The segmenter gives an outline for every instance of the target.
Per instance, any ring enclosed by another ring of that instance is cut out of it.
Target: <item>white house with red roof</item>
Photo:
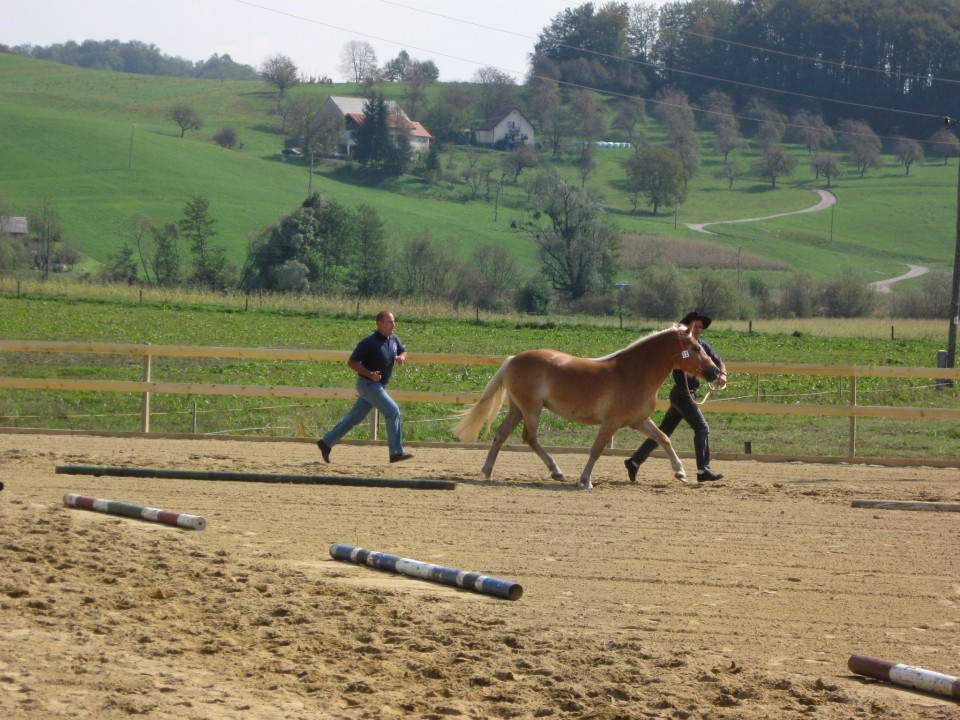
[[[352,156],[352,149],[355,144],[354,133],[363,122],[364,116],[364,106],[368,103],[368,99],[338,96],[330,96],[325,104],[324,108],[338,112],[344,118],[343,144],[347,155]],[[392,100],[386,100],[388,115],[388,126],[395,137],[397,130],[405,130],[408,134],[412,152],[416,154],[423,154],[428,152],[433,136],[418,122],[411,120],[397,103]]]

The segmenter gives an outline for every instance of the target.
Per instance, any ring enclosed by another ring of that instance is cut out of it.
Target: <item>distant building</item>
[[[509,147],[520,145],[534,145],[535,132],[532,123],[515,107],[508,107],[500,110],[489,118],[476,132],[478,144],[489,145],[503,144]]]
[[[26,217],[0,216],[0,233],[22,236],[28,235],[28,221]]]
[[[364,117],[364,107],[367,103],[368,99],[337,96],[330,96],[325,104],[324,109],[338,112],[344,120],[343,143],[343,152],[348,156],[352,156],[352,150],[355,144],[354,133],[362,125]],[[416,154],[425,154],[429,149],[432,136],[419,122],[412,121],[395,101],[386,100],[388,115],[388,126],[394,138],[398,130],[404,130],[408,133],[412,152]]]

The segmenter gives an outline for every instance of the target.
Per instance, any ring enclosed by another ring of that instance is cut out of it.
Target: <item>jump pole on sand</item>
[[[73,474],[101,476],[142,477],[174,479],[222,480],[227,481],[338,485],[361,487],[382,487],[420,489],[441,489],[450,490],[456,488],[456,481],[421,479],[379,478],[367,478],[348,476],[321,476],[220,471],[188,470],[149,468],[135,468],[92,466],[68,466],[56,466],[55,472],[59,474]]]
[[[406,558],[338,543],[330,545],[330,554],[334,559],[367,565],[379,569],[462,588],[510,600],[518,600],[523,594],[522,586],[513,582],[483,575]]]
[[[848,667],[853,673],[932,693],[960,700],[960,678],[925,669],[862,655],[852,655],[848,661]]]
[[[960,503],[946,502],[914,501],[890,501],[866,499],[855,499],[851,502],[851,506],[855,508],[868,508],[888,510],[907,510],[960,512]]]
[[[200,516],[135,505],[129,503],[97,498],[71,493],[66,493],[63,498],[65,505],[72,507],[173,525],[188,529],[203,530],[206,526],[206,520]]]

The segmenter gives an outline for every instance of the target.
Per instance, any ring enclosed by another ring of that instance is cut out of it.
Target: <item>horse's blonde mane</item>
[[[677,332],[679,328],[685,328],[685,326],[675,322],[672,326],[663,330],[652,331],[645,336],[639,338],[628,345],[607,355],[593,359],[597,361],[603,361],[611,359],[623,353],[627,352],[648,341],[652,338],[668,332]]]

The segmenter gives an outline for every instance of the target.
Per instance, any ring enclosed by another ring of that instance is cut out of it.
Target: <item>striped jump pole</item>
[[[63,498],[65,505],[72,507],[173,525],[188,529],[203,530],[206,526],[206,520],[200,516],[135,505],[129,503],[97,498],[71,493],[66,493]]]
[[[181,479],[306,484],[419,489],[436,489],[451,490],[456,488],[456,482],[447,480],[414,479],[342,476],[324,476],[244,472],[128,467],[86,466],[66,465],[56,466],[55,473],[60,474]]]
[[[510,600],[517,600],[522,596],[523,590],[521,585],[513,582],[483,575],[406,558],[338,543],[330,545],[330,554],[334,559],[367,565],[379,569],[462,588]]]
[[[863,655],[853,655],[849,658],[848,667],[853,673],[936,694],[960,700],[960,678],[921,668]]]

